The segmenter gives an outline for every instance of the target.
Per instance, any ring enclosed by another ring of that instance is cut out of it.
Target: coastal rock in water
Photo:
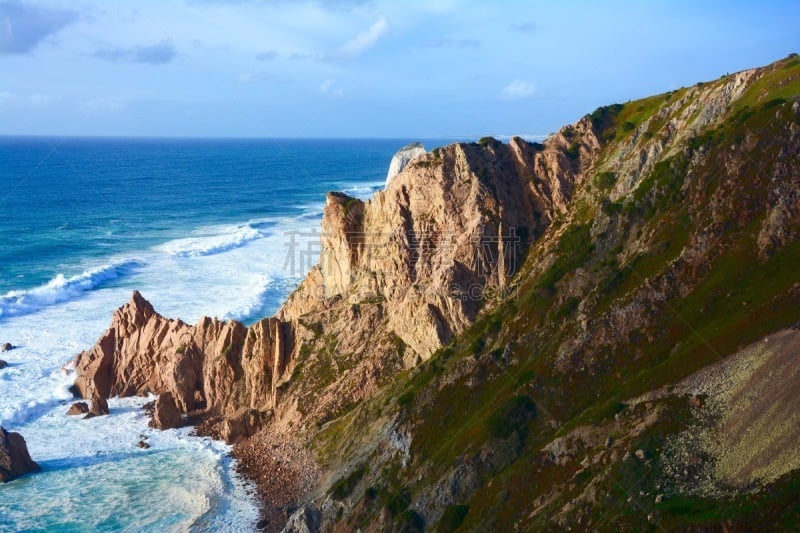
[[[36,472],[41,469],[31,458],[24,438],[18,433],[10,433],[0,426],[0,481],[7,482],[31,472]]]
[[[176,428],[182,426],[182,421],[180,413],[171,392],[165,392],[159,395],[156,401],[150,426],[162,430]]]
[[[2,360],[0,360],[0,369],[3,369],[7,367],[8,365],[8,363],[6,361]]]
[[[204,317],[194,326],[160,316],[139,292],[134,292],[130,301],[115,312],[111,326],[92,349],[78,355],[75,366],[78,377],[75,384],[81,396],[87,398],[98,394],[103,397],[170,393],[179,413],[199,412],[210,417],[225,417],[233,415],[242,408],[266,411],[274,406],[278,384],[288,379],[288,367],[295,354],[294,325],[274,318],[260,320],[249,328],[236,321],[225,321]]]
[[[67,415],[74,416],[88,413],[90,411],[89,406],[86,402],[76,402],[72,404],[67,413]]]
[[[92,396],[90,409],[89,414],[93,416],[100,416],[109,414],[109,407],[106,399],[101,395],[95,391]]]
[[[11,343],[7,343],[7,342],[0,345],[0,352],[5,352],[14,349],[14,347]]]
[[[418,142],[414,142],[403,147],[395,153],[391,160],[386,179],[386,186],[387,188],[391,180],[405,168],[410,161],[419,156],[427,153],[423,145]]]

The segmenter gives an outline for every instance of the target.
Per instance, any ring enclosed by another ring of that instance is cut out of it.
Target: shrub
[[[614,172],[607,171],[598,173],[595,179],[595,185],[602,190],[607,190],[612,188],[616,184],[617,178]]]
[[[402,488],[389,496],[386,503],[386,507],[392,516],[397,516],[407,509],[411,502],[411,496],[410,491],[406,488]]]
[[[507,438],[515,431],[523,441],[528,432],[528,422],[536,417],[536,406],[533,400],[527,395],[519,395],[506,400],[489,418],[487,423],[489,435],[494,438]]]
[[[346,498],[352,494],[352,492],[361,480],[366,472],[366,466],[361,466],[351,473],[335,482],[331,489],[331,495],[334,500],[340,501]]]
[[[397,399],[397,404],[401,406],[406,406],[411,404],[415,396],[413,391],[407,391],[399,396]]]
[[[627,121],[622,124],[622,130],[625,132],[630,131],[636,128],[636,126],[633,122],[629,121]]]
[[[438,530],[447,533],[456,531],[464,521],[469,511],[469,505],[451,505],[446,508],[438,525]]]

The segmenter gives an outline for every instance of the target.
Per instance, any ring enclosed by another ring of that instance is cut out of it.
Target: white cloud
[[[325,79],[320,86],[320,91],[322,94],[329,95],[334,97],[338,97],[342,95],[343,91],[342,89],[334,88],[334,85],[336,80],[332,79]]]
[[[329,92],[335,81],[336,80],[330,79],[325,79],[320,86],[320,91],[321,93],[326,94]]]
[[[33,105],[46,105],[53,102],[58,100],[59,98],[55,96],[50,94],[40,93],[35,93],[30,96],[30,100]]]
[[[358,34],[339,48],[326,56],[326,59],[344,59],[357,57],[367,50],[375,45],[389,30],[389,25],[388,20],[384,17],[382,17],[371,25],[369,29]]]
[[[511,100],[528,98],[536,92],[536,86],[532,83],[520,80],[514,80],[505,87],[502,91],[503,98]]]
[[[106,111],[118,111],[126,107],[127,102],[126,99],[119,97],[99,97],[91,100],[86,103],[86,107],[90,110],[99,112]]]

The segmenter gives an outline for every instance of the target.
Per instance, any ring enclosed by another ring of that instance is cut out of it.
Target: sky
[[[0,0],[0,135],[255,137],[466,138],[487,135],[546,135],[601,106],[663,92],[747,68],[763,65],[800,51],[800,4],[796,0],[767,2],[639,1],[593,2],[589,1],[347,0]]]

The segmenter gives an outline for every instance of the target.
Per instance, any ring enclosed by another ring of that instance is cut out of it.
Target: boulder
[[[159,395],[156,401],[150,426],[162,430],[180,427],[182,423],[181,415],[174,398],[171,392],[165,392]]]
[[[72,416],[86,414],[90,411],[89,405],[85,402],[74,402],[71,406],[67,412],[67,415]]]
[[[14,347],[11,343],[7,343],[7,342],[0,345],[0,352],[5,352],[14,349]]]
[[[7,432],[4,428],[0,427],[0,481],[7,482],[31,472],[39,471],[40,467],[31,459],[25,440],[20,434]]]
[[[96,391],[92,395],[91,403],[91,407],[89,411],[90,415],[94,416],[109,415],[109,407],[106,399]]]
[[[3,369],[7,367],[8,365],[8,363],[6,361],[2,360],[0,360],[0,369]]]

